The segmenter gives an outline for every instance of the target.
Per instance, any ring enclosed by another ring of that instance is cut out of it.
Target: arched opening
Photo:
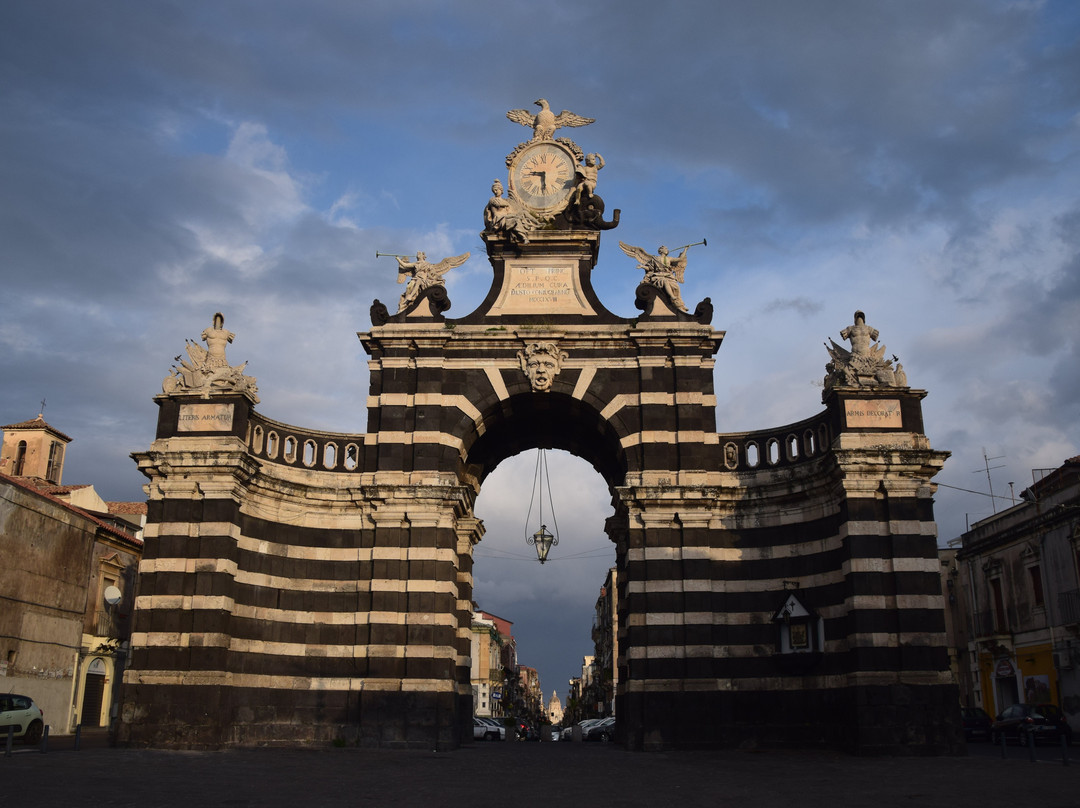
[[[107,671],[105,663],[101,658],[95,658],[90,663],[86,671],[82,708],[80,716],[80,723],[84,726],[94,727],[101,726],[101,716]]]
[[[484,687],[485,659],[473,659],[474,714],[501,716],[540,709],[530,701],[539,695],[549,722],[552,693],[558,693],[559,720],[572,721],[611,714],[617,677],[616,628],[611,572],[616,566],[615,546],[605,533],[605,521],[614,513],[607,483],[589,463],[560,449],[546,452],[555,514],[550,513],[545,494],[542,516],[531,492],[538,451],[529,449],[502,462],[485,480],[473,512],[484,522],[485,534],[473,552],[473,601],[478,612],[512,622],[513,649],[500,654],[500,670]],[[546,562],[541,566],[534,548],[526,543],[526,536],[540,527],[541,518],[550,530],[558,529],[559,544],[551,548]],[[536,671],[540,694],[530,693],[528,682],[507,682],[505,675],[508,653],[515,654],[517,666]]]
[[[604,529],[613,512],[612,490],[625,482],[628,460],[613,426],[583,402],[563,395],[529,396],[501,401],[483,420],[483,433],[474,440],[468,455],[468,473],[481,486],[473,513],[484,522],[485,534],[473,552],[473,602],[478,613],[511,622],[518,668],[535,671],[540,693],[529,692],[527,672],[524,682],[492,681],[483,686],[484,660],[473,659],[474,712],[478,715],[506,715],[539,707],[526,700],[541,696],[545,720],[551,722],[551,695],[556,692],[564,721],[612,714],[617,674],[617,550]],[[525,539],[543,525],[558,533],[559,544],[551,549],[543,566]],[[538,448],[546,449],[547,478],[536,493]]]

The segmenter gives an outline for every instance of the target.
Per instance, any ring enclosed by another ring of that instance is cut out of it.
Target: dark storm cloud
[[[863,308],[917,386],[928,388],[924,417],[934,445],[954,452],[941,480],[968,488],[983,445],[1006,459],[1013,481],[1077,453],[1079,245],[1077,192],[1080,8],[1070,3],[1017,3],[976,0],[689,2],[432,3],[425,1],[37,2],[0,6],[0,261],[6,304],[0,327],[0,407],[5,423],[33,417],[44,395],[51,424],[77,438],[68,457],[67,482],[93,481],[109,498],[136,499],[141,478],[126,455],[146,449],[153,437],[156,394],[174,356],[222,310],[236,336],[228,357],[252,363],[267,417],[327,430],[362,431],[368,360],[354,334],[368,327],[371,300],[397,303],[396,267],[374,251],[474,255],[447,283],[459,317],[484,296],[491,278],[477,234],[492,178],[505,172],[503,156],[528,133],[504,115],[540,97],[598,121],[567,134],[608,160],[600,179],[608,206],[624,210],[619,234],[605,239],[594,281],[605,304],[630,317],[638,271],[614,248],[617,238],[650,247],[710,240],[690,253],[685,297],[714,300],[716,329],[729,331],[717,360],[720,428],[759,429],[800,419],[819,409],[825,336],[836,338],[855,308]],[[582,606],[586,623],[607,559],[582,574],[537,578],[477,564],[492,602]],[[939,495],[943,537],[955,536],[971,506]],[[576,508],[599,530],[609,501],[603,490]],[[521,532],[513,518],[489,514],[488,552],[498,531]],[[514,499],[493,477],[484,492]]]
[[[519,4],[501,5],[493,18],[489,4],[390,4],[310,3],[301,15],[293,4],[110,4],[104,7],[69,6],[67,15],[24,12],[10,35],[23,34],[13,56],[36,86],[84,89],[88,98],[150,98],[262,117],[284,127],[332,130],[343,114],[402,117],[443,137],[481,109],[490,117],[492,92],[516,97],[521,69],[542,68],[554,103],[576,104],[607,121],[612,152],[632,149],[643,160],[656,148],[694,175],[709,166],[723,167],[811,221],[855,214],[869,217],[933,211],[939,216],[981,184],[1002,180],[1042,160],[1037,147],[1066,123],[1051,116],[1029,115],[1074,94],[1074,50],[1047,47],[1037,7],[975,2],[799,3],[682,3],[677,14],[655,3],[599,3],[538,9]],[[46,26],[68,58],[49,63],[31,44]],[[589,70],[603,70],[613,84],[588,91]],[[560,36],[532,33],[538,15],[564,20],[539,27]],[[487,129],[486,122],[462,129],[466,135]],[[508,58],[519,70],[504,70]]]

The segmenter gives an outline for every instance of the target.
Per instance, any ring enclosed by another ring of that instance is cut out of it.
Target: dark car
[[[966,741],[981,741],[990,740],[992,719],[983,709],[975,707],[962,707],[961,711],[964,736]]]
[[[584,729],[582,737],[583,741],[609,741],[613,739],[615,727],[615,717],[608,717]]]
[[[524,722],[519,720],[517,727],[517,736],[518,740],[529,741],[540,741],[540,736],[536,728]]]
[[[1072,731],[1061,710],[1054,704],[1014,704],[997,716],[991,727],[991,740],[995,743],[999,743],[1003,737],[1007,740],[1015,740],[1025,746],[1032,737],[1036,743],[1043,741],[1059,742],[1063,735],[1069,745],[1072,741]]]

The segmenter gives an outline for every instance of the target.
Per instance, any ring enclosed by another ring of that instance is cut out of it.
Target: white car
[[[505,727],[501,725],[493,718],[479,717],[474,717],[473,726],[474,740],[505,740]]]
[[[0,694],[0,743],[6,739],[9,728],[14,727],[14,737],[20,739],[27,744],[35,744],[39,742],[42,736],[44,727],[43,718],[43,713],[37,706],[30,697],[17,694]]]

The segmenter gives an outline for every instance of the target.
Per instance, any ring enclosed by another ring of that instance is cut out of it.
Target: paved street
[[[276,749],[187,752],[112,749],[93,736],[75,753],[69,739],[55,738],[47,755],[25,748],[0,761],[0,802],[19,805],[170,806],[353,806],[374,805],[479,806],[493,805],[608,808],[620,806],[748,806],[771,808],[935,806],[1037,805],[1041,808],[1074,808],[1080,800],[1080,761],[1063,767],[1059,750],[1048,748],[1050,761],[1029,763],[1026,750],[1010,746],[1007,760],[987,744],[965,758],[857,758],[826,752],[740,751],[630,753],[610,744],[568,744],[481,743],[449,753],[347,749]]]

